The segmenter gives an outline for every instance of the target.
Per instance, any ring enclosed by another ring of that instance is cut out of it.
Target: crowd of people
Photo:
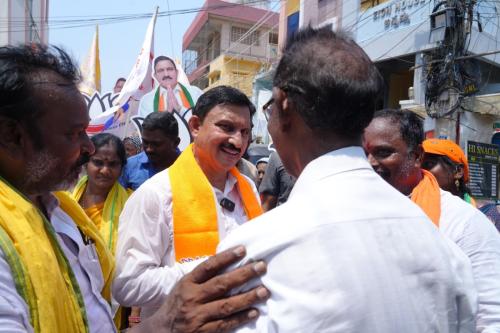
[[[252,141],[252,118],[257,110],[245,94],[233,87],[220,86],[204,91],[178,83],[175,61],[162,55],[155,59],[152,72],[159,86],[140,101],[139,113],[145,117],[140,135],[122,139],[107,133],[87,137],[88,115],[85,103],[77,88],[80,78],[77,66],[62,49],[40,45],[0,47],[0,332],[13,332],[151,332],[452,332],[500,332],[500,235],[494,224],[480,210],[467,186],[469,178],[468,161],[460,147],[450,140],[424,138],[422,119],[410,111],[390,109],[375,111],[384,88],[382,76],[363,50],[344,32],[306,27],[290,37],[274,74],[272,97],[263,107],[274,149],[253,164],[243,157]],[[192,144],[180,151],[179,126],[174,114],[186,114]],[[125,81],[120,78],[115,88],[120,89]]]

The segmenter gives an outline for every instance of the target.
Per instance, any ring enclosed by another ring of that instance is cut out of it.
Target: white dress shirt
[[[477,332],[487,333],[494,332],[500,332],[500,235],[492,223],[477,209],[458,197],[448,192],[441,190],[441,214],[439,222],[439,228],[442,233],[456,243],[461,250],[468,256],[471,262],[475,284],[478,294]]]
[[[222,241],[218,251],[240,244],[247,247],[247,257],[239,265],[252,260],[262,259],[268,263],[267,273],[259,280],[247,285],[243,289],[262,283],[271,291],[270,300],[258,306],[260,314],[256,322],[245,325],[237,332],[329,332],[411,333],[434,332],[473,332],[477,304],[469,261],[456,245],[441,235],[432,223],[416,205],[388,184],[374,172],[360,147],[349,147],[328,153],[310,162],[299,177],[286,203],[240,227]]]
[[[155,111],[154,108],[154,98],[157,88],[154,88],[152,91],[146,94],[141,98],[138,111],[138,115],[144,118],[151,113]],[[181,116],[187,119],[184,115],[184,113],[187,109],[183,106],[181,95],[181,88],[178,83],[173,89],[174,95],[179,105],[183,109],[178,110]],[[193,103],[196,103],[199,97],[203,94],[202,90],[195,86],[185,86],[191,96]],[[167,90],[160,86],[160,94],[163,94],[165,104],[163,105],[167,106],[168,101],[167,96]]]
[[[101,268],[94,244],[84,244],[80,233],[70,216],[65,213],[58,205],[57,199],[52,196],[43,198],[52,224],[57,234],[57,239],[72,269],[80,288],[85,305],[90,332],[103,333],[116,332],[109,304],[101,295],[101,291],[104,285]],[[17,294],[10,267],[6,261],[4,253],[0,249],[0,332],[33,332],[30,322],[30,316],[28,307],[24,300]]]
[[[113,285],[113,295],[118,302],[125,306],[141,306],[141,317],[147,317],[151,315],[162,305],[175,283],[204,259],[181,264],[176,262],[175,251],[173,244],[173,237],[172,194],[168,169],[155,175],[138,188],[128,200],[120,216],[116,254],[116,270]],[[223,197],[227,198],[235,203],[235,209],[231,212],[216,204],[218,223],[219,239],[222,239],[233,230],[248,220],[236,184],[236,179],[229,173],[223,192],[214,188],[214,199],[218,203]],[[258,199],[257,191],[250,179],[246,178],[253,187],[254,193]]]

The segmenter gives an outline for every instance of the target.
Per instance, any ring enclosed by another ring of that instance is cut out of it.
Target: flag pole
[[[149,64],[147,70],[152,72],[151,68],[152,64],[151,63],[154,56],[154,33],[157,16],[159,10],[159,6],[156,6],[155,11],[149,24],[146,33],[145,39],[142,48],[135,66],[125,84],[124,89],[129,80],[133,78],[138,64],[141,64],[141,59],[144,59],[145,55],[144,52],[148,51]],[[131,112],[126,112],[126,118],[122,133],[122,139],[126,137],[127,133],[128,126],[130,122],[130,116]],[[141,100],[134,100],[134,94],[129,93],[126,103],[130,103],[132,100],[138,102]],[[125,104],[121,101],[124,97],[122,95],[123,89],[117,99],[121,105]],[[143,73],[145,77],[140,81],[143,82],[148,77],[147,73]],[[140,86],[136,88],[140,90]]]

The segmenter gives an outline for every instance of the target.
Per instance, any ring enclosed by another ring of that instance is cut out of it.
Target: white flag
[[[152,78],[152,62],[154,58],[154,31],[156,19],[158,11],[158,6],[148,26],[142,48],[132,70],[127,79],[125,84],[115,102],[115,104],[122,106],[127,103],[131,96],[134,100],[139,100],[142,96],[150,91],[154,88],[154,82]]]

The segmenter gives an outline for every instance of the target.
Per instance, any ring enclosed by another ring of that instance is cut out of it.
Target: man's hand
[[[265,273],[266,267],[265,262],[258,262],[250,263],[233,271],[221,274],[223,270],[244,257],[246,250],[242,247],[237,247],[217,254],[198,266],[190,273],[183,277],[172,290],[163,306],[159,309],[155,315],[129,331],[130,332],[146,332],[150,331],[172,333],[184,333],[197,332],[201,333],[218,332],[228,332],[258,317],[258,311],[251,306],[268,298],[269,292],[263,286],[259,286],[247,292],[232,296],[227,296],[228,292]]]

